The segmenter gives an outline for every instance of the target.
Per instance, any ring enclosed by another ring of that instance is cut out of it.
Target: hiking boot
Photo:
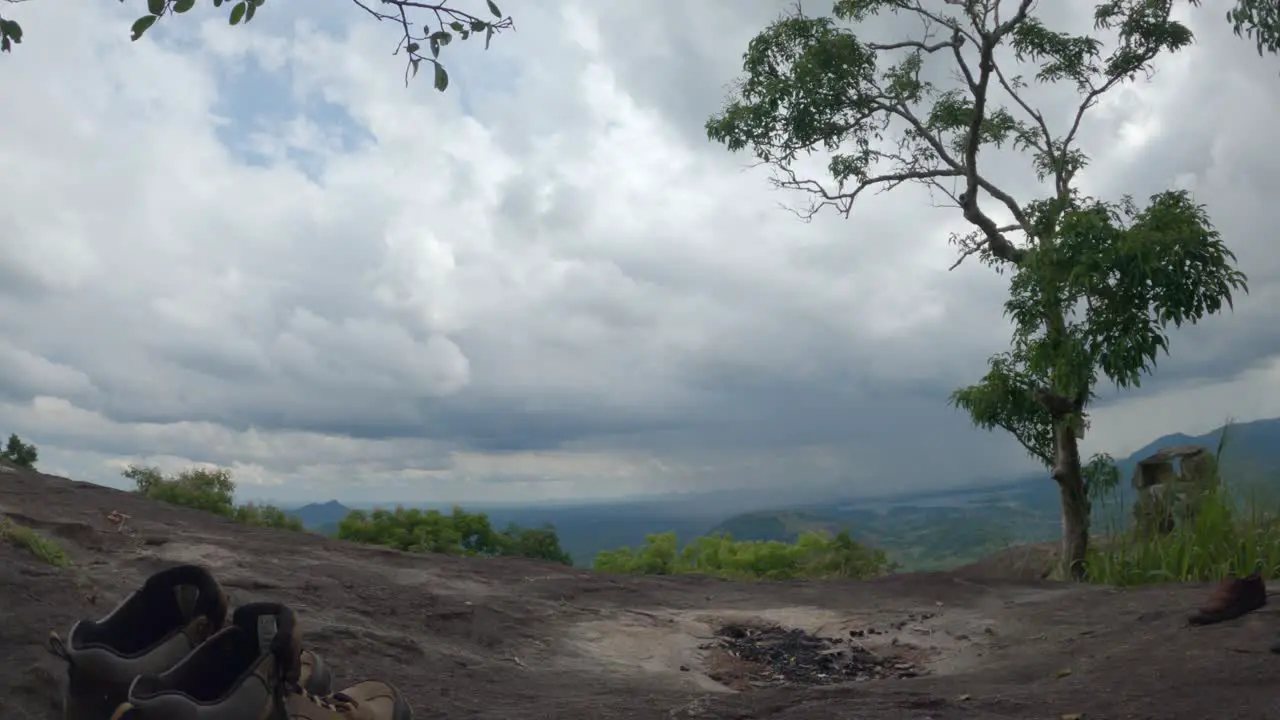
[[[315,692],[316,682],[309,687],[303,676],[307,653],[300,650],[300,636],[293,611],[277,603],[254,603],[236,609],[229,626],[218,632],[177,665],[160,675],[140,675],[129,689],[128,700],[117,710],[112,720],[314,720],[412,720],[411,708],[394,687],[382,682],[368,681],[331,695]]]
[[[1266,605],[1266,593],[1264,581],[1258,572],[1244,577],[1229,576],[1221,582],[1205,605],[1187,619],[1193,625],[1207,625],[1231,620],[1258,609]]]
[[[226,597],[213,577],[200,566],[180,565],[154,574],[107,615],[99,620],[82,620],[74,624],[65,642],[54,632],[49,637],[49,650],[67,662],[68,679],[63,705],[65,720],[106,720],[117,706],[125,700],[130,683],[140,674],[163,672],[176,664],[202,642],[224,625],[228,608]]]

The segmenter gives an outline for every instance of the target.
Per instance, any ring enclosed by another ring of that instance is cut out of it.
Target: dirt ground
[[[1127,591],[1026,580],[1003,580],[987,565],[979,572],[898,575],[870,582],[735,583],[695,577],[653,578],[613,577],[527,561],[413,555],[302,534],[241,526],[198,512],[151,503],[122,492],[32,473],[0,472],[0,513],[58,539],[75,563],[67,571],[41,563],[24,550],[0,544],[0,719],[53,719],[62,670],[44,648],[49,630],[66,631],[77,618],[101,616],[153,571],[178,562],[199,562],[213,569],[236,601],[284,601],[296,608],[312,648],[329,659],[340,683],[380,677],[398,685],[413,702],[416,718],[591,719],[955,720],[980,719],[1195,720],[1216,717],[1280,719],[1280,659],[1266,650],[1280,628],[1280,607],[1271,606],[1229,624],[1191,629],[1184,617],[1207,593],[1204,586],[1173,586]],[[716,648],[715,633],[730,624],[798,629],[912,664],[923,676],[813,685],[755,682],[762,668]],[[110,513],[127,513],[133,533],[117,532]]]

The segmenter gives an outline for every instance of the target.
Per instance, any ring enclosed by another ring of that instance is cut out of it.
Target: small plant
[[[5,516],[0,516],[0,540],[21,548],[25,549],[38,559],[52,566],[65,569],[71,565],[70,559],[63,549],[55,542],[36,531],[23,525],[17,523]]]

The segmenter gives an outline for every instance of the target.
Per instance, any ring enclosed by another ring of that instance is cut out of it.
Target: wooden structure
[[[1164,448],[1141,460],[1134,469],[1132,484],[1136,492],[1134,515],[1139,531],[1146,532],[1167,533],[1196,516],[1205,493],[1216,489],[1218,482],[1217,458],[1206,448],[1199,445],[1180,445]]]

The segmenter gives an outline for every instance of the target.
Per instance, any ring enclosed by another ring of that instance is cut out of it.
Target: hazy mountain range
[[[907,569],[937,569],[969,561],[1009,545],[1053,539],[1059,533],[1058,488],[1045,474],[1033,474],[978,486],[874,498],[813,497],[789,502],[776,498],[755,498],[758,504],[746,511],[741,491],[735,491],[738,508],[717,501],[723,493],[662,496],[605,503],[542,505],[471,505],[466,510],[487,513],[495,527],[554,525],[563,545],[579,565],[588,565],[598,551],[642,543],[648,534],[675,531],[682,540],[711,532],[727,532],[742,540],[791,540],[805,530],[849,530],[855,538],[885,548]],[[1280,418],[1231,425],[1226,433],[1221,465],[1225,476],[1235,487],[1280,492]],[[1224,435],[1221,428],[1199,436],[1175,434],[1158,438],[1117,463],[1122,474],[1119,492],[1110,506],[1098,508],[1095,525],[1119,521],[1131,497],[1130,479],[1136,463],[1162,447],[1196,443],[1216,450]],[[352,508],[336,501],[305,505],[291,510],[311,530],[330,534]],[[412,506],[448,510],[449,506],[420,503]]]

